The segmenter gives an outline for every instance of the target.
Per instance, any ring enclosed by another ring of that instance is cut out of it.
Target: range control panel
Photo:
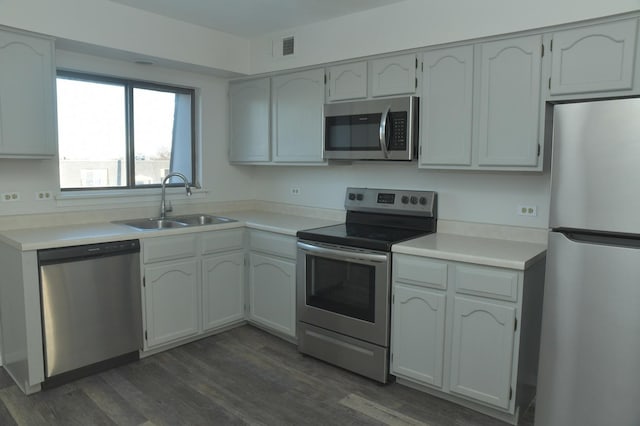
[[[360,188],[348,187],[346,192],[345,203],[345,207],[347,210],[397,214],[425,216],[436,217],[437,199],[437,193],[433,191],[403,190]]]

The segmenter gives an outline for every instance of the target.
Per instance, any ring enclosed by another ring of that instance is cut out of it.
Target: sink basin
[[[173,220],[169,219],[149,218],[143,219],[137,219],[129,221],[120,221],[116,223],[124,224],[136,228],[144,230],[157,230],[175,228],[180,228],[188,226],[187,224]]]
[[[147,218],[119,221],[115,221],[114,223],[122,224],[142,230],[157,230],[195,226],[209,225],[235,222],[236,220],[224,217],[202,214],[190,214],[162,219],[158,218]]]
[[[236,220],[224,217],[202,214],[193,214],[189,215],[185,215],[172,217],[171,220],[173,220],[191,226],[218,224],[225,223],[234,222]]]

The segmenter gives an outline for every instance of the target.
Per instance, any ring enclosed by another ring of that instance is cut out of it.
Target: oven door
[[[298,244],[297,267],[297,315],[299,321],[382,346],[387,347],[389,343],[390,277],[390,253],[354,249],[300,240]]]

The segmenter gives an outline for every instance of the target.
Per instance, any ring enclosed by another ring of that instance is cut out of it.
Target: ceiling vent
[[[282,56],[294,55],[294,36],[290,36],[282,39]]]

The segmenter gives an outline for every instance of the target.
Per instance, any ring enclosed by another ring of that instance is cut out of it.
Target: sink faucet
[[[184,175],[177,172],[167,174],[162,181],[162,192],[160,208],[160,218],[163,219],[166,217],[166,213],[172,211],[172,208],[170,202],[168,208],[165,201],[166,184],[169,179],[173,177],[177,177],[181,178],[184,182],[187,196],[191,196],[192,194],[191,189],[188,182],[188,178]]]

